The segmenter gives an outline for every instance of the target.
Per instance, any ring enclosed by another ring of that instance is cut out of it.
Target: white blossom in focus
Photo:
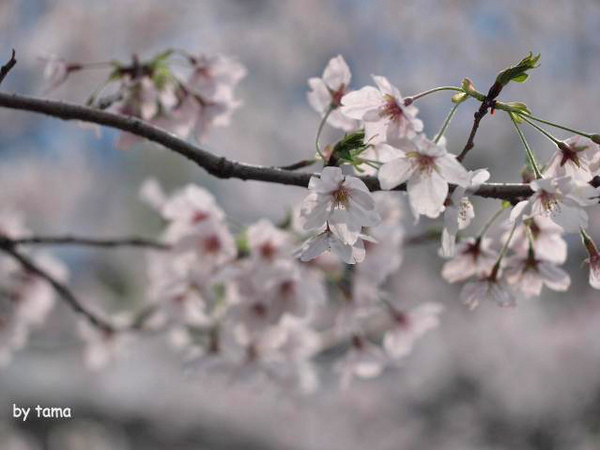
[[[473,205],[466,194],[477,190],[479,186],[489,179],[490,175],[486,169],[480,169],[478,170],[469,172],[469,184],[468,188],[457,186],[452,194],[446,201],[444,215],[444,225],[441,242],[442,256],[446,257],[450,257],[454,256],[456,237],[457,232],[466,228],[475,216]]]
[[[411,138],[423,130],[423,122],[415,117],[419,110],[413,105],[406,105],[398,89],[389,83],[386,77],[379,76],[372,76],[377,88],[368,85],[359,90],[348,93],[341,100],[342,105],[341,110],[343,114],[350,118],[365,121],[365,141],[374,144],[385,141],[391,144],[402,138]]]
[[[588,139],[578,135],[576,135],[564,141],[559,147],[549,161],[543,174],[549,178],[558,177],[569,176],[574,180],[578,180],[584,182],[589,182],[593,177],[593,162],[600,154],[599,146]]]
[[[322,117],[332,108],[327,120],[328,124],[334,127],[349,132],[357,129],[358,125],[358,121],[350,118],[342,114],[340,109],[342,97],[347,93],[351,78],[351,72],[346,62],[342,56],[338,55],[329,61],[323,73],[322,78],[313,77],[308,80],[310,90],[307,95],[308,101],[312,108],[318,112]]]
[[[310,194],[304,200],[301,215],[305,220],[304,229],[309,230],[320,229],[326,222],[329,229],[343,242],[350,245],[355,244],[363,226],[369,227],[377,225],[381,219],[375,209],[375,202],[364,182],[355,177],[342,174],[340,167],[324,167],[320,177],[312,176],[309,185]]]
[[[421,214],[431,218],[436,218],[444,209],[444,204],[449,190],[448,183],[452,183],[467,188],[470,182],[469,174],[457,160],[455,155],[448,153],[445,147],[429,140],[423,134],[412,140],[403,140],[397,147],[397,157],[391,161],[384,164],[379,170],[378,176],[382,189],[392,189],[406,181],[410,206],[417,220]]]
[[[549,217],[566,232],[577,232],[581,228],[587,228],[588,216],[583,208],[589,206],[597,204],[600,193],[600,188],[595,188],[586,183],[578,182],[568,176],[559,178],[539,179],[529,183],[535,193],[528,199],[518,203],[511,212],[510,218],[512,222],[538,216]]]

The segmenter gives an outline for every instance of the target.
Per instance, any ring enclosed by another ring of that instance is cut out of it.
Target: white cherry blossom
[[[533,252],[528,252],[525,254],[518,254],[510,258],[506,262],[507,268],[505,273],[507,281],[517,290],[527,298],[540,295],[544,284],[550,289],[563,292],[568,290],[571,281],[570,276],[553,262],[541,258]]]
[[[346,62],[342,56],[338,55],[329,61],[323,73],[322,78],[313,77],[308,80],[309,87],[311,88],[307,95],[308,101],[312,108],[323,116],[332,108],[327,120],[328,124],[336,128],[349,132],[357,129],[359,122],[342,114],[339,108],[343,96],[349,92],[349,86],[351,78],[351,72]]]
[[[374,144],[385,141],[392,143],[401,138],[410,138],[423,131],[423,122],[415,117],[419,110],[413,105],[406,106],[398,88],[390,84],[386,77],[372,75],[377,87],[367,86],[359,90],[348,93],[341,100],[342,105],[341,110],[343,114],[351,118],[365,121],[365,141]]]
[[[548,163],[543,175],[550,178],[555,177],[570,176],[575,180],[586,182],[590,181],[593,177],[591,164],[598,156],[600,151],[598,145],[586,138],[576,135],[562,142]]]
[[[305,219],[304,230],[312,230],[320,228],[327,223],[329,229],[344,243],[350,245],[354,244],[357,240],[362,228],[377,225],[381,219],[375,209],[375,202],[364,182],[357,178],[349,175],[343,175],[340,167],[324,167],[320,177],[315,176],[311,177],[309,184],[310,193],[304,201],[301,216]]]
[[[364,235],[360,235],[353,244],[348,244],[341,240],[329,227],[325,227],[321,232],[307,240],[299,250],[295,253],[300,256],[300,260],[304,262],[312,260],[324,252],[333,252],[344,262],[348,264],[354,264],[362,262],[365,257],[365,249],[363,239],[371,239]]]
[[[550,218],[566,232],[577,232],[581,228],[587,228],[588,216],[583,208],[599,203],[597,198],[600,194],[600,188],[594,188],[589,184],[575,181],[569,176],[557,178],[539,179],[529,183],[534,193],[529,199],[518,203],[511,212],[510,218],[512,222],[538,216],[545,216]]]
[[[334,370],[340,373],[340,384],[343,389],[347,389],[355,377],[363,379],[369,379],[377,377],[382,373],[389,361],[382,349],[378,346],[370,342],[362,336],[354,335],[351,339],[351,345],[345,356],[334,365]]]
[[[393,321],[393,325],[391,329],[385,333],[383,340],[383,345],[384,349],[389,356],[394,359],[399,359],[407,355],[411,352],[415,342],[428,331],[439,326],[439,316],[444,308],[440,303],[429,302],[418,306],[406,312],[403,312],[394,308],[391,312],[391,316]]]
[[[515,251],[522,254],[528,251],[530,244],[527,229],[529,227],[534,248],[535,254],[539,257],[545,260],[560,264],[564,263],[567,257],[567,244],[562,235],[564,230],[549,218],[544,216],[536,216],[525,221],[516,227],[510,246]],[[509,232],[507,231],[502,237],[504,243],[508,238]]]
[[[457,160],[455,155],[448,153],[445,147],[429,140],[424,135],[420,135],[412,140],[402,140],[397,148],[397,157],[381,167],[378,174],[380,184],[383,189],[391,189],[407,181],[407,189],[410,205],[416,218],[422,215],[435,219],[444,209],[444,204],[449,190],[448,183],[453,183],[466,188],[470,185],[469,174]]]
[[[468,279],[472,276],[477,276],[481,277],[489,275],[496,261],[498,254],[491,249],[492,240],[488,238],[484,237],[480,239],[469,238],[462,241],[456,246],[455,256],[444,264],[442,271],[442,277],[451,283]]]
[[[512,307],[516,306],[516,300],[513,292],[505,280],[499,279],[495,276],[489,276],[476,281],[466,283],[461,290],[460,297],[461,301],[470,309],[474,309],[487,299],[492,300],[502,307]]]
[[[454,256],[456,237],[457,232],[466,228],[475,216],[473,205],[466,194],[476,191],[483,183],[489,179],[490,175],[486,169],[480,169],[478,170],[469,172],[469,184],[467,188],[462,186],[457,186],[452,194],[447,200],[445,204],[446,208],[444,212],[444,225],[441,244],[442,256],[447,257]]]

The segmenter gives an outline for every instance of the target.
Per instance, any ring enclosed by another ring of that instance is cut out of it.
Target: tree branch
[[[91,324],[108,333],[116,331],[112,325],[89,310],[84,306],[70,290],[70,289],[55,278],[49,273],[35,264],[31,259],[16,250],[9,239],[3,238],[0,242],[0,251],[4,252],[12,257],[22,265],[24,269],[48,282],[54,289],[69,305],[74,311],[84,316]]]
[[[0,93],[0,107],[39,113],[65,120],[77,120],[112,127],[136,135],[163,146],[189,159],[217,178],[237,178],[243,180],[255,180],[287,185],[307,187],[312,174],[292,171],[274,167],[259,166],[237,162],[215,155],[148,123],[134,117],[126,116],[83,106],[57,101],[45,100],[13,94]],[[488,183],[481,186],[474,194],[482,197],[503,199],[512,201],[532,195],[532,191],[527,184],[512,183]],[[377,177],[360,177],[371,191],[381,190]],[[406,184],[394,188],[401,191],[406,190]]]
[[[106,248],[131,247],[148,248],[160,250],[168,250],[170,246],[164,243],[148,239],[140,238],[136,237],[108,239],[71,236],[31,236],[33,237],[15,238],[10,240],[13,246],[26,245],[71,245],[88,246]]]
[[[466,144],[462,152],[457,157],[457,161],[462,162],[467,154],[474,146],[474,139],[479,127],[480,123],[484,116],[488,113],[488,109],[492,107],[492,114],[495,104],[495,100],[502,90],[502,85],[496,81],[491,87],[482,102],[479,109],[474,113],[474,120],[470,134]]]
[[[0,84],[2,83],[4,79],[13,68],[16,65],[17,61],[15,57],[16,55],[15,51],[13,48],[11,57],[9,61],[4,65],[0,68]]]

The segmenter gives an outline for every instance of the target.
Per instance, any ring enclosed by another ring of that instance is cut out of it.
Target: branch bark
[[[255,180],[287,185],[307,187],[309,180],[313,174],[286,170],[279,168],[254,165],[233,161],[213,154],[194,145],[166,131],[133,117],[121,115],[88,107],[63,102],[48,100],[13,94],[0,93],[0,107],[37,113],[65,120],[77,120],[106,126],[134,134],[164,147],[189,159],[217,178],[235,178],[243,180]],[[530,196],[533,192],[527,184],[517,183],[489,183],[481,186],[474,194],[481,197],[503,199],[512,201]],[[360,177],[371,191],[381,190],[377,177]],[[407,185],[403,184],[394,189],[402,191],[406,190]]]
[[[0,84],[2,83],[4,79],[13,68],[16,65],[17,61],[15,57],[16,55],[15,51],[13,48],[11,57],[9,61],[4,65],[0,68]]]
[[[108,239],[71,236],[31,236],[33,237],[15,238],[10,240],[11,244],[15,246],[26,245],[72,245],[108,248],[131,247],[148,248],[159,250],[167,250],[170,248],[167,244],[153,240],[135,237]]]

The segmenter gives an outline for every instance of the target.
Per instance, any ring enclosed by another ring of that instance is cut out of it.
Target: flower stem
[[[479,234],[478,235],[478,239],[480,239],[486,234],[489,229],[504,211],[504,210],[508,208],[503,204],[501,208],[492,216],[491,217],[481,230]]]
[[[519,222],[515,221],[509,235],[507,240],[502,248],[498,258],[492,270],[490,277],[491,279],[496,280],[502,259],[504,258],[508,250],[510,244],[514,235],[518,223]]]
[[[512,113],[509,113],[509,115],[525,148],[526,154],[529,162],[532,168],[537,179],[542,178],[542,174],[537,164],[537,161],[534,154],[529,145],[523,133],[515,119]]]
[[[325,158],[322,152],[321,152],[319,143],[320,137],[321,134],[325,124],[330,114],[335,108],[334,106],[330,106],[323,117],[319,125],[316,136],[315,144],[317,153],[321,159],[325,162]]]
[[[456,103],[450,111],[445,120],[442,126],[442,127],[434,139],[434,143],[438,143],[445,133],[450,123],[450,122],[455,114],[457,109],[460,104],[461,103]]]
[[[545,130],[530,120],[525,116],[520,116],[523,120],[540,132],[555,144],[557,145],[561,144],[561,141]]]
[[[515,113],[524,118],[528,118],[547,125],[560,129],[571,132],[584,137],[592,139],[592,134],[587,133],[577,130],[561,125],[539,118],[529,114],[524,113],[521,111],[515,111]]]
[[[453,91],[464,92],[460,87],[448,86],[440,86],[442,87],[437,87],[405,98],[405,106],[412,104],[416,100],[426,96],[430,94],[442,91]]]

